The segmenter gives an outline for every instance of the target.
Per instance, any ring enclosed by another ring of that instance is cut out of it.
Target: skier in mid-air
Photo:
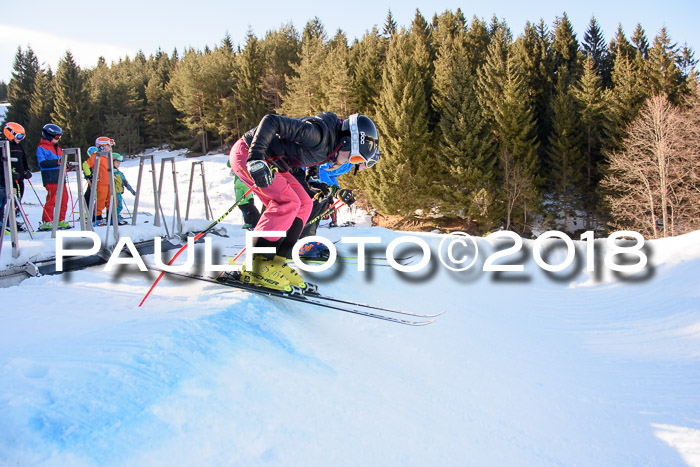
[[[302,277],[293,269],[287,265],[287,259],[292,257],[292,249],[302,231],[312,209],[312,201],[302,184],[289,172],[290,168],[306,167],[306,179],[310,189],[320,191],[330,189],[319,180],[319,165],[329,162],[338,165],[348,163],[370,167],[379,161],[378,133],[375,125],[369,117],[355,113],[343,121],[334,113],[326,112],[310,117],[293,118],[270,114],[263,117],[258,126],[250,130],[233,145],[229,159],[232,169],[249,188],[255,185],[254,193],[266,207],[257,225],[256,231],[285,231],[286,237],[259,237],[255,239],[254,247],[274,247],[277,254],[254,254],[251,269],[242,268],[241,281],[278,290],[288,290],[293,286],[305,289],[306,285]]]

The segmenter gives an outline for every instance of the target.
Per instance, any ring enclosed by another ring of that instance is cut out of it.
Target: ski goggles
[[[110,138],[106,137],[98,137],[95,142],[95,146],[99,147],[110,146],[114,146],[115,144],[114,140]]]
[[[360,154],[354,154],[349,157],[349,162],[353,164],[360,164],[365,163],[367,168],[370,168],[378,162],[380,158],[380,152],[378,148],[371,157],[367,158]]]
[[[22,133],[15,133],[13,132],[14,139],[18,142],[23,140],[24,139],[26,135]]]

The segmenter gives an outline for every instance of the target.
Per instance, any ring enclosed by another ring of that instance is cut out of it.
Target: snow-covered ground
[[[681,237],[648,243],[649,266],[641,273],[625,277],[584,273],[584,243],[577,242],[577,260],[567,271],[546,274],[532,260],[532,242],[507,261],[525,263],[523,273],[493,273],[480,270],[495,246],[479,238],[479,262],[467,272],[449,272],[434,256],[423,272],[400,273],[389,267],[341,265],[308,277],[330,295],[414,311],[448,311],[430,326],[415,328],[259,296],[203,282],[165,277],[141,309],[137,306],[157,275],[129,266],[109,273],[101,266],[65,274],[27,279],[18,286],[0,289],[0,465],[669,465],[700,464],[700,231]],[[182,216],[192,161],[204,160],[210,199],[216,217],[233,203],[233,186],[222,154],[187,160],[176,153],[156,153],[156,159],[176,155]],[[391,240],[409,234],[371,227],[361,212],[344,211],[340,221],[357,220],[357,226],[318,231],[333,242],[344,236],[377,236],[383,244],[368,249],[373,256],[382,255]],[[21,235],[22,257],[13,260],[9,243],[3,247],[0,269],[53,256],[56,244],[42,232],[32,241]],[[244,240],[238,209],[225,221],[228,237],[211,235],[216,258],[237,254]],[[140,240],[165,232],[153,226],[153,217],[139,214],[139,225],[120,228],[121,234]],[[184,227],[193,231],[206,227],[200,182],[197,178],[190,221]],[[36,226],[41,208],[30,190],[24,197],[31,221]],[[138,160],[128,160],[121,166],[132,185],[137,184]],[[436,254],[444,235],[419,234]],[[141,211],[154,212],[148,182],[141,197]],[[164,188],[163,210],[172,216],[173,196]],[[562,259],[563,253],[557,249],[548,258],[552,264]],[[354,247],[338,242],[339,251],[351,254]],[[32,179],[43,203],[40,176]],[[202,264],[203,245],[197,245],[198,264]]]

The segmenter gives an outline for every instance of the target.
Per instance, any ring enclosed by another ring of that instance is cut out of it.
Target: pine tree
[[[597,197],[596,188],[601,178],[601,166],[603,162],[603,145],[609,133],[608,106],[602,87],[602,81],[596,71],[594,63],[591,57],[587,57],[584,63],[584,72],[573,92],[580,114],[580,121],[583,134],[583,151],[585,155],[584,174],[585,178],[584,203],[587,221],[586,230],[593,228],[592,219],[599,203]]]
[[[635,54],[635,48],[628,40],[620,23],[615,34],[608,47],[608,55],[611,68],[611,80],[607,88],[612,88],[612,72],[619,53],[631,59]]]
[[[266,113],[273,113],[282,106],[283,96],[287,94],[287,81],[296,75],[294,68],[300,61],[300,51],[301,43],[298,33],[292,24],[283,25],[278,31],[268,32],[261,45],[265,59],[264,95],[266,102]]]
[[[636,116],[646,97],[646,91],[639,71],[636,66],[638,60],[618,52],[613,68],[612,79],[614,86],[609,92],[609,99],[611,107],[611,116],[610,139],[605,143],[608,150],[619,148],[625,133],[625,128]]]
[[[579,44],[572,26],[565,12],[561,18],[557,17],[553,34],[551,49],[553,56],[553,67],[557,76],[557,81],[564,79],[565,89],[580,76],[581,70],[579,55]]]
[[[369,179],[367,185],[371,203],[385,214],[400,214],[406,217],[413,215],[416,209],[428,207],[429,197],[426,193],[426,178],[429,174],[428,166],[433,148],[430,145],[431,137],[428,129],[429,107],[419,65],[416,63],[414,51],[416,45],[414,36],[402,29],[393,36],[388,52],[386,65],[383,76],[383,83],[378,105],[376,123],[380,134],[382,159],[365,177]]]
[[[417,8],[415,14],[409,33],[413,36],[414,46],[413,53],[415,62],[418,67],[418,72],[424,84],[424,91],[426,99],[430,104],[433,92],[433,84],[432,79],[434,72],[434,57],[435,55],[432,44],[432,33],[429,25]],[[429,107],[429,131],[434,131],[440,116]]]
[[[552,130],[552,124],[551,105],[554,93],[554,76],[550,48],[549,32],[542,18],[537,26],[528,22],[523,32],[516,40],[513,51],[513,57],[518,68],[522,71],[522,75],[533,110],[537,128],[537,140],[539,144],[538,154],[540,161],[540,167],[545,168],[549,165],[546,156],[549,137]]]
[[[129,60],[128,55],[117,71],[117,81],[127,90],[125,94],[126,104],[120,111],[115,127],[115,131],[111,131],[115,139],[119,138],[119,146],[121,151],[130,154],[138,152],[145,148],[144,141],[144,135],[146,104],[146,90],[148,78],[147,60],[143,52],[139,51],[133,60]]]
[[[371,117],[375,114],[375,108],[380,94],[382,78],[382,71],[386,58],[386,47],[376,27],[364,35],[361,40],[353,46],[354,78],[354,95],[357,100],[357,108],[363,113]]]
[[[34,89],[31,97],[30,114],[30,121],[29,126],[25,127],[28,135],[32,135],[32,138],[26,138],[24,145],[25,152],[29,163],[32,169],[37,169],[38,165],[36,159],[36,149],[40,140],[38,136],[41,133],[43,125],[51,121],[51,116],[54,106],[53,77],[52,71],[48,67],[47,71],[40,70],[36,77],[34,84]]]
[[[579,113],[572,92],[566,89],[564,84],[561,80],[557,86],[553,108],[554,112],[554,125],[552,135],[550,139],[549,152],[552,170],[548,180],[556,217],[563,216],[564,223],[558,227],[568,230],[570,219],[575,218],[578,210],[583,207],[582,199],[583,195],[583,167],[585,162],[582,145]]]
[[[14,121],[26,127],[30,125],[30,115],[31,97],[34,87],[34,83],[39,70],[38,60],[31,48],[27,48],[26,52],[22,52],[21,46],[18,49],[14,59],[12,77],[8,85],[7,90],[8,99],[10,106],[5,117],[5,121]]]
[[[633,44],[637,51],[644,59],[648,58],[649,44],[647,39],[646,34],[642,26],[638,23],[633,34],[631,39]]]
[[[319,20],[317,18],[307,24],[302,35],[300,61],[294,68],[295,76],[287,81],[287,92],[280,110],[286,115],[296,117],[314,114],[323,111],[323,102],[325,97],[322,92],[321,85],[322,75],[327,72],[323,67],[327,53],[326,44],[326,34]]]
[[[237,87],[236,92],[240,101],[240,121],[239,132],[233,136],[238,137],[242,133],[257,125],[266,112],[265,101],[263,92],[264,86],[264,71],[263,52],[260,47],[258,40],[250,29],[247,31],[245,47],[238,56],[237,65],[235,70]]]
[[[183,127],[177,122],[180,115],[171,102],[172,93],[167,87],[174,65],[166,54],[158,53],[149,76],[146,91],[146,105],[145,112],[146,128],[149,142],[160,147],[167,143],[181,143]]]
[[[323,107],[326,111],[330,111],[342,116],[346,116],[356,112],[358,109],[357,99],[354,92],[354,84],[352,74],[350,70],[350,54],[345,33],[339,31],[330,42],[328,52],[323,69],[332,71],[324,74],[322,77],[322,93],[325,97],[323,103]]]
[[[99,57],[97,66],[89,72],[89,78],[91,97],[93,104],[94,115],[98,128],[99,133],[106,134],[105,123],[108,115],[113,114],[124,105],[122,98],[126,91],[122,89],[117,89],[116,80],[105,60],[104,57]]]
[[[615,36],[611,41],[609,48],[609,53],[613,58],[617,56],[617,54],[622,54],[626,56],[630,59],[634,57],[635,53],[635,48],[630,42],[627,38],[621,25],[618,25],[618,28],[616,32]],[[614,59],[611,61],[614,62]]]
[[[503,100],[504,92],[503,87],[507,81],[508,67],[508,59],[512,39],[509,32],[505,29],[498,29],[494,35],[488,47],[487,52],[486,60],[482,67],[478,70],[477,87],[477,93],[479,101],[483,110],[484,117],[490,125],[494,125],[499,106]]]
[[[438,143],[438,150],[435,154],[436,167],[432,170],[435,175],[434,185],[437,189],[436,198],[442,201],[441,212],[475,218],[481,225],[484,231],[491,229],[498,217],[498,212],[495,208],[495,153],[490,131],[486,125],[476,96],[474,77],[464,71],[467,65],[467,53],[462,32],[441,42],[435,67],[435,93],[433,97],[433,106],[440,116]]]
[[[694,69],[698,62],[694,55],[694,51],[685,43],[683,47],[680,50],[680,56],[678,59],[678,65],[682,74],[683,86],[682,93],[685,95],[692,95],[698,88],[699,83],[698,72]]]
[[[681,101],[683,79],[681,71],[677,64],[679,60],[679,56],[677,44],[673,43],[665,27],[663,27],[654,39],[653,46],[649,51],[650,73],[650,80],[654,94],[663,93],[672,103],[677,104]]]
[[[528,213],[538,209],[539,199],[536,176],[537,168],[537,152],[538,144],[536,140],[534,115],[529,105],[523,81],[514,60],[509,55],[507,62],[506,82],[503,86],[503,98],[496,110],[494,127],[495,131],[500,178],[501,196],[504,202],[504,224],[506,229],[516,228],[522,233],[526,232],[529,226]]]
[[[0,102],[7,102],[8,98],[7,89],[7,85],[4,80],[0,82]]]
[[[217,145],[221,146],[230,141],[237,132],[231,130],[235,127],[231,124],[235,119],[235,113],[233,117],[226,104],[236,97],[237,75],[235,71],[239,61],[232,51],[225,48],[219,48],[209,54],[202,56],[201,77],[205,95],[205,105],[208,110],[204,116],[204,122],[205,128],[208,133],[207,137],[218,137]]]
[[[467,31],[465,42],[467,49],[468,66],[467,71],[476,76],[477,71],[482,67],[486,60],[487,52],[491,39],[486,23],[482,20],[474,16]]]
[[[314,17],[313,19],[307,22],[302,33],[302,41],[319,41],[325,45],[328,38],[327,33],[324,26],[322,22],[318,17]]]
[[[607,48],[606,48],[604,36],[599,26],[595,17],[591,17],[588,28],[584,35],[584,40],[582,44],[583,51],[585,56],[589,57],[593,60],[594,66],[601,78],[607,88],[611,82],[611,72],[612,64],[609,59]]]
[[[64,57],[59,63],[54,82],[55,101],[52,116],[53,122],[63,128],[62,147],[86,147],[90,145],[94,131],[92,106],[90,102],[87,76],[74,61],[72,54],[68,51]]]
[[[206,132],[206,115],[209,110],[206,104],[206,97],[204,88],[200,84],[202,72],[202,54],[197,52],[193,49],[188,49],[175,69],[168,84],[167,89],[172,95],[172,103],[177,110],[182,113],[182,123],[196,136],[200,143],[202,153],[206,153],[208,149],[208,140]]]
[[[234,46],[233,41],[230,35],[227,31],[222,41],[221,47],[224,49],[228,52],[233,53],[234,51]],[[248,34],[252,34],[250,30],[246,33]]]
[[[384,25],[382,33],[386,39],[390,39],[397,31],[397,24],[390,9],[389,9]]]
[[[432,34],[433,40],[433,46],[437,49],[442,46],[442,44],[451,39],[466,32],[466,24],[465,19],[460,10],[458,8],[457,15],[448,10],[438,16],[436,15],[433,22],[433,30]]]

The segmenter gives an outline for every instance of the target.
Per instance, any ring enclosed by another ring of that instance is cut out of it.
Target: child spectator
[[[120,166],[124,159],[122,155],[118,153],[112,153],[114,168],[114,187],[117,199],[117,213],[119,225],[124,225],[128,222],[121,217],[121,212],[124,206],[123,196],[122,195],[125,189],[129,190],[132,195],[136,195],[135,190],[131,187],[123,173],[119,169]]]
[[[41,170],[42,180],[43,184],[47,191],[47,195],[42,216],[42,223],[38,230],[52,230],[54,219],[54,211],[58,187],[58,181],[61,162],[62,151],[58,144],[62,134],[62,129],[57,125],[49,123],[45,125],[42,130],[42,138],[37,149],[37,161]],[[65,221],[65,217],[67,209],[68,197],[67,189],[64,184],[62,192],[62,199],[57,227],[63,229],[67,229],[71,226]]]

